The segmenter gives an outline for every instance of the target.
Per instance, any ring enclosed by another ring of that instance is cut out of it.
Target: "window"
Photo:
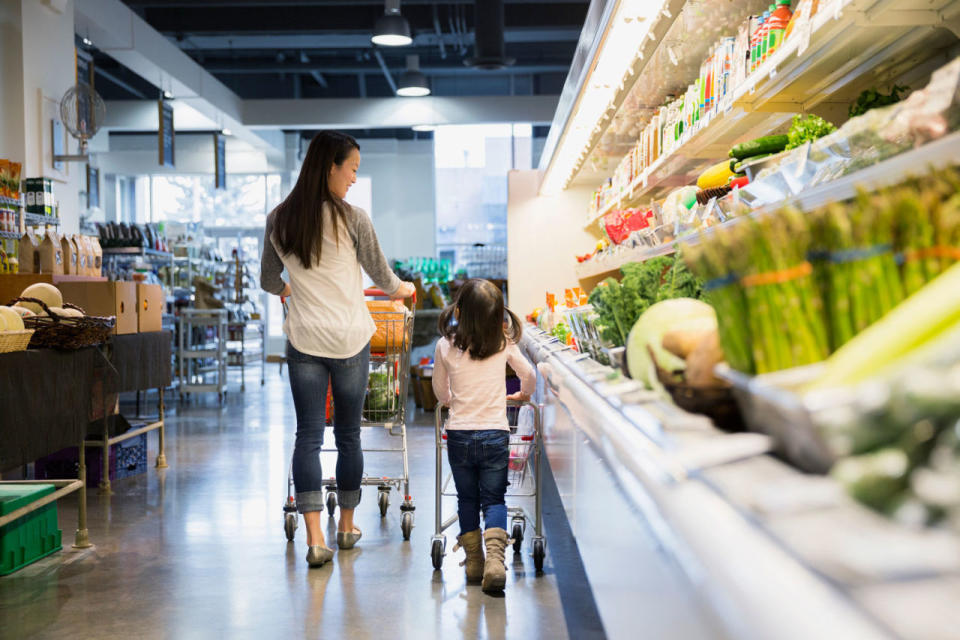
[[[451,260],[455,271],[465,270],[468,276],[506,279],[506,254],[507,172],[511,169],[530,169],[532,160],[532,126],[528,124],[441,126],[435,132],[437,249],[439,258]]]

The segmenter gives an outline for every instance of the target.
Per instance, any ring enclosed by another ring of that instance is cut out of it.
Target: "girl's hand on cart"
[[[519,391],[512,394],[508,394],[505,398],[509,401],[526,402],[530,400],[530,394],[524,394]]]
[[[416,292],[415,286],[409,282],[403,281],[397,291],[389,297],[394,300],[403,299],[415,296]]]
[[[292,288],[291,290],[290,284],[285,282],[284,284],[284,288],[280,295],[282,302],[286,302],[286,298],[290,297],[292,293]]]

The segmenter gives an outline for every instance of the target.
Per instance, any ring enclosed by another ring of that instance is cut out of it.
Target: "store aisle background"
[[[0,638],[314,638],[560,638],[568,635],[549,544],[544,573],[537,577],[527,542],[522,555],[508,554],[507,597],[486,596],[477,585],[465,588],[461,552],[452,553],[456,530],[448,531],[448,552],[442,573],[434,573],[429,554],[433,523],[433,414],[417,411],[410,437],[412,492],[418,509],[411,541],[403,542],[396,491],[387,517],[380,520],[375,488],[366,488],[356,518],[365,535],[356,549],[337,553],[332,564],[310,571],[305,563],[306,537],[302,518],[293,544],[288,544],[283,533],[282,503],[295,429],[295,417],[286,376],[270,365],[264,388],[252,383],[242,395],[236,380],[222,409],[213,394],[202,395],[180,408],[169,402],[167,453],[170,469],[155,471],[156,437],[150,434],[148,473],[115,482],[112,497],[89,491],[89,530],[95,549],[81,552],[70,548],[76,526],[76,499],[72,496],[58,503],[65,550],[0,580]],[[400,457],[367,453],[366,471],[398,473]],[[365,447],[385,442],[388,436],[380,427],[363,430]],[[336,521],[324,515],[325,534],[335,543]],[[333,473],[334,466],[325,453],[324,473]],[[332,430],[327,430],[327,443],[333,447]]]

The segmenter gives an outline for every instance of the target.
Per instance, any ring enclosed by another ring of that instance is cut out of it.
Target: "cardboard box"
[[[165,301],[163,289],[160,285],[144,284],[136,284],[138,329],[139,332],[153,332],[162,330],[162,317]]]
[[[64,301],[78,305],[90,316],[116,316],[116,322],[112,334],[129,334],[138,332],[137,301],[137,293],[136,284],[132,282],[63,282],[57,285],[63,294]]]

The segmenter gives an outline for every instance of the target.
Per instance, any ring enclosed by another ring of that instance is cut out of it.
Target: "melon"
[[[84,317],[84,315],[81,311],[74,309],[70,308],[56,307],[50,307],[51,313],[61,317],[76,317],[74,318]]]
[[[9,307],[4,306],[0,306],[0,331],[4,330],[9,331],[20,331],[24,330],[24,325],[20,315]]]
[[[27,297],[42,300],[49,307],[61,307],[63,303],[62,295],[59,289],[52,285],[47,283],[35,283],[22,291],[19,297]],[[21,306],[30,310],[39,316],[44,313],[42,307],[36,303],[24,302],[18,302],[16,306]]]

